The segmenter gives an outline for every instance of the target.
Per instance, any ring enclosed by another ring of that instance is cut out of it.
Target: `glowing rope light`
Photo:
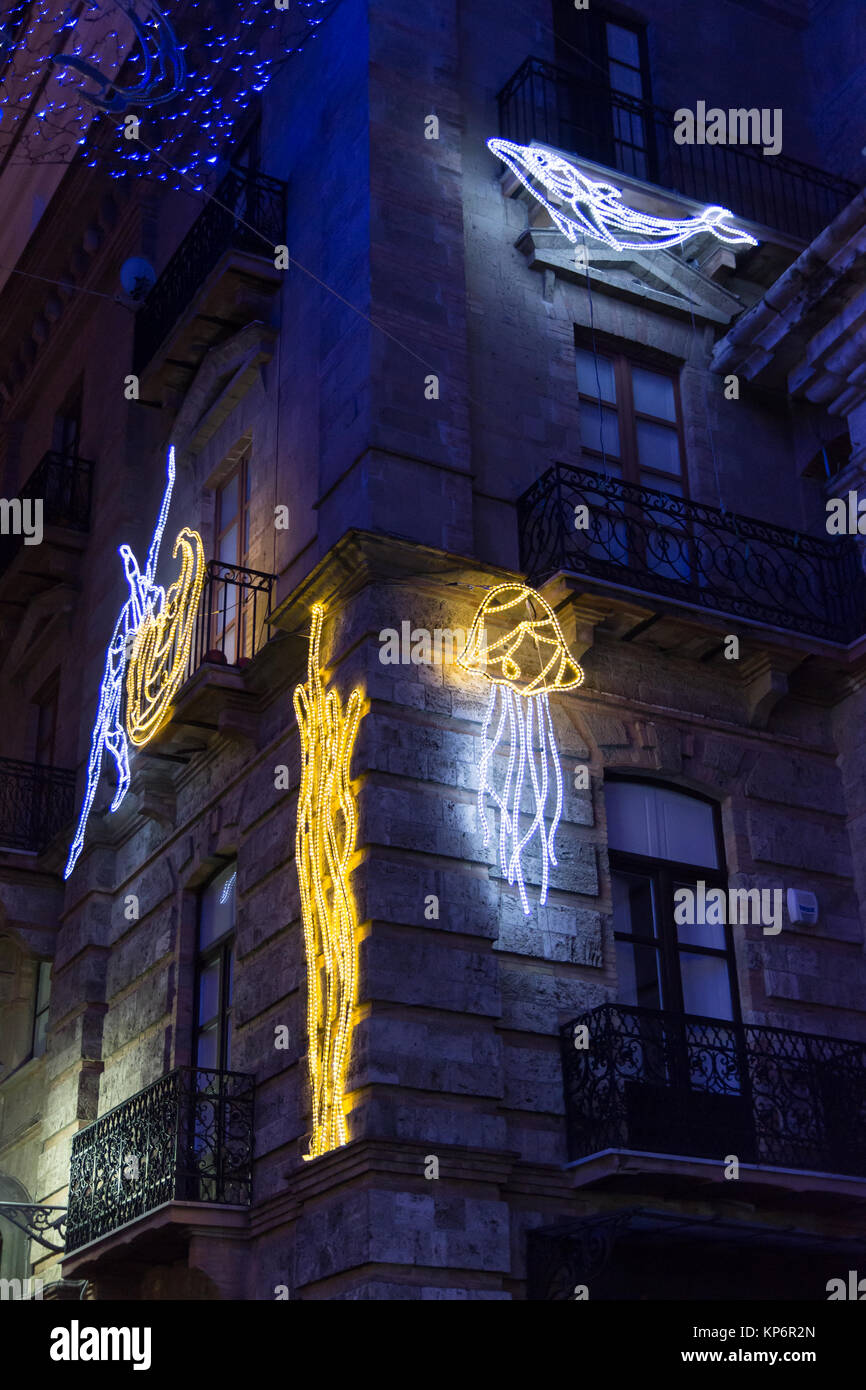
[[[349,768],[361,715],[361,691],[354,689],[343,712],[337,691],[325,691],[320,666],[320,647],[324,608],[317,604],[313,609],[306,684],[296,686],[293,700],[301,741],[301,776],[297,816],[296,853],[307,966],[307,1012],[312,1105],[312,1134],[308,1159],[318,1156],[346,1143],[345,1086],[357,985],[356,908],[348,883],[348,865],[355,848],[357,821],[355,802],[349,780]]]
[[[622,193],[615,185],[590,179],[571,162],[541,147],[519,145],[502,139],[488,139],[488,148],[511,169],[537,201],[544,207],[559,230],[573,243],[587,236],[604,242],[615,250],[663,249],[682,244],[693,236],[709,232],[726,244],[755,246],[759,243],[744,230],[726,224],[733,214],[721,206],[706,206],[699,216],[682,219],[663,219],[640,212],[623,204]],[[611,228],[641,236],[642,240],[625,240],[615,235]],[[546,198],[535,184],[540,184],[551,196]],[[570,209],[571,217],[561,210],[561,204]]]
[[[202,539],[197,532],[184,527],[176,539],[172,553],[174,558],[181,551],[181,573],[157,606],[152,605],[137,631],[128,665],[126,681],[126,729],[130,742],[138,748],[146,745],[170,716],[172,700],[184,678],[205,576],[205,563]]]
[[[169,702],[181,681],[203,582],[204,564],[200,537],[186,528],[179,533],[172,553],[183,550],[181,575],[167,594],[155,577],[176,474],[174,447],[168,451],[166,486],[143,574],[129,545],[119,546],[130,594],[119,614],[107,650],[97,712],[92,732],[85,793],[76,830],[63,876],[68,879],[82,850],[86,828],[99,780],[104,751],[114,758],[119,782],[109,811],[117,811],[129,788],[129,740],[142,747],[168,715]],[[126,721],[122,716],[124,680],[128,664],[133,675]]]
[[[112,179],[136,172],[173,187],[189,187],[183,176],[202,181],[235,140],[239,123],[255,98],[280,71],[287,58],[303,49],[338,5],[340,0],[296,0],[283,12],[258,0],[242,0],[226,6],[220,27],[202,21],[212,0],[151,0],[17,0],[4,11],[0,39],[0,156],[14,147],[14,161],[67,163],[80,156],[88,167],[106,166]],[[105,115],[135,105],[146,107],[160,104],[160,124],[147,124],[141,139],[124,139],[106,123]],[[122,67],[133,79],[123,87],[118,80]],[[95,86],[95,92],[82,85],[82,78]]]
[[[235,884],[238,871],[234,871],[223,887],[219,900],[220,905],[224,905],[227,901]]]
[[[570,654],[556,616],[541,594],[517,582],[499,585],[488,594],[475,614],[465,649],[457,661],[466,671],[481,671],[492,686],[482,728],[482,749],[479,770],[478,809],[485,847],[490,843],[491,829],[484,801],[488,795],[498,808],[500,817],[499,854],[502,873],[510,885],[517,884],[525,914],[530,912],[521,856],[537,837],[541,853],[540,905],[547,901],[550,864],[556,866],[554,839],[563,809],[563,781],[548,696],[551,691],[572,689],[583,683],[583,670]],[[540,606],[543,616],[520,620],[493,644],[486,641],[486,622],[523,609],[527,603]],[[536,810],[527,830],[521,835],[520,820],[521,801],[527,784],[531,786]],[[508,720],[509,751],[505,774],[497,788],[494,769],[503,762],[496,758]],[[549,830],[546,825],[547,805],[551,789],[551,766],[556,798]],[[498,709],[498,719],[492,739],[489,733]]]

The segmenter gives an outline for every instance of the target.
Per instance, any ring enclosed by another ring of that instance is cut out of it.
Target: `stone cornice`
[[[778,279],[762,299],[741,317],[716,346],[710,365],[719,373],[735,372],[761,384],[781,386],[837,414],[846,414],[866,398],[866,370],[858,341],[866,324],[866,191],[860,193]]]

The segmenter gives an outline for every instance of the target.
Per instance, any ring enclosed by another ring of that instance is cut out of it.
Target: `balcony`
[[[219,561],[208,562],[187,664],[186,677],[172,705],[171,715],[150,743],[138,752],[135,779],[139,810],[174,823],[175,791],[170,765],[183,766],[218,736],[241,742],[256,742],[261,697],[275,678],[271,662],[263,656],[271,637],[271,621],[277,577],[271,574]]]
[[[0,758],[0,851],[9,850],[39,854],[72,819],[74,813],[75,771],[4,758]]]
[[[520,498],[517,504],[521,567],[536,586],[560,571],[588,576],[614,586],[695,608],[846,645],[866,632],[866,576],[861,569],[855,544],[845,538],[815,537],[644,486],[627,483],[596,470],[556,463]],[[588,507],[589,528],[575,529],[575,506]]]
[[[561,1031],[569,1154],[572,1161],[614,1150],[721,1161],[725,1155],[735,1154],[741,1163],[866,1178],[866,1044],[779,1029],[667,1013],[650,1009],[606,1004],[570,1022]],[[575,1030],[583,1024],[588,1028],[588,1047],[577,1047]]]
[[[283,273],[274,269],[274,248],[284,240],[286,216],[286,184],[262,174],[232,170],[226,175],[153,287],[135,320],[133,370],[137,375],[161,366],[169,376],[180,373],[187,384],[209,348],[260,315],[265,301],[283,284]]]
[[[92,495],[93,462],[75,456],[50,450],[43,457],[19,493],[17,501],[21,503],[20,517],[13,501],[8,510],[17,532],[0,536],[0,578],[9,574],[9,582],[3,586],[10,600],[19,603],[36,588],[44,587],[46,578],[62,581],[72,577],[72,569],[83,546],[82,538],[89,530]],[[33,523],[32,508],[29,518],[24,503],[41,501],[43,538],[39,545],[24,544],[27,538],[22,534],[21,519]]]
[[[180,1067],[162,1077],[79,1132],[73,1138],[68,1201],[66,1247],[67,1256],[93,1241],[100,1240],[170,1202],[199,1203],[221,1206],[249,1206],[251,1200],[254,1082],[251,1075]]]
[[[674,140],[674,113],[608,87],[587,64],[587,72],[570,72],[532,56],[516,71],[499,94],[500,136],[524,145],[536,140],[705,204],[721,204],[740,217],[810,242],[858,193],[857,185],[783,154],[764,158],[758,146],[706,145],[677,145]]]
[[[209,561],[207,568],[189,660],[188,673],[190,678],[205,662],[244,669],[264,646],[270,634],[270,622],[277,577],[271,574],[219,561]]]

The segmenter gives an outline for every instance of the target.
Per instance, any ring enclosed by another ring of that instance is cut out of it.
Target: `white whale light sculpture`
[[[640,212],[623,204],[622,192],[611,183],[593,181],[568,160],[542,147],[524,146],[500,139],[488,139],[487,147],[511,169],[537,201],[544,207],[559,230],[573,243],[587,236],[602,241],[615,250],[666,249],[683,243],[690,238],[708,232],[727,245],[757,246],[757,240],[742,229],[727,223],[733,214],[721,206],[707,206],[698,216],[681,219],[664,219]],[[539,183],[549,196],[538,188]]]

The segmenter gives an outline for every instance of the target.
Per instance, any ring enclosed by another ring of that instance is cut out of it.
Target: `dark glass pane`
[[[683,1006],[686,1013],[729,1020],[733,1018],[733,1013],[727,959],[721,957],[707,956],[681,950],[679,956],[683,995]]]
[[[635,409],[640,413],[647,414],[672,422],[676,422],[676,404],[674,382],[669,376],[638,366],[632,366],[632,381]]]
[[[217,1068],[217,1025],[213,1024],[198,1035],[196,1063],[198,1067],[209,1068]]]
[[[632,30],[608,21],[606,25],[607,47],[610,58],[636,67],[640,66],[639,44],[637,33]]]
[[[687,794],[638,782],[610,782],[605,790],[609,847],[651,857],[716,868],[718,864],[713,806]]]
[[[198,1020],[201,1024],[213,1018],[219,1013],[220,999],[220,963],[218,958],[201,969],[199,980],[199,1004]]]
[[[616,389],[614,368],[611,360],[583,348],[576,348],[576,366],[579,391],[598,400],[599,393],[603,402],[616,403]]]
[[[657,1009],[661,1007],[661,990],[659,973],[660,957],[656,947],[637,945],[623,941],[615,941],[618,990],[619,1003]]]
[[[652,879],[648,876],[629,873],[617,870],[612,875],[613,922],[615,931],[649,937],[656,936],[656,919]]]
[[[639,71],[625,65],[615,62],[610,62],[609,69],[611,87],[616,91],[638,98],[642,97],[642,83]]]
[[[679,437],[675,428],[639,419],[635,421],[639,461],[642,466],[660,470],[673,475],[679,475],[681,468]]]
[[[642,470],[640,474],[640,481],[642,485],[650,487],[676,497],[684,497],[684,487],[680,481],[671,477],[658,475]],[[671,525],[677,525],[673,521]]]
[[[236,473],[219,491],[219,528],[222,532],[234,521],[238,511],[238,479]]]
[[[219,540],[219,553],[217,558],[229,564],[238,564],[238,533],[237,524],[233,523],[227,532]]]
[[[600,452],[604,452],[618,456],[620,451],[617,413],[610,409],[602,409],[600,420],[598,408],[587,402],[581,402],[580,423],[581,441],[584,447]]]
[[[680,922],[675,920],[678,941],[685,944],[699,945],[709,948],[726,949],[725,927],[723,923],[696,923]],[[687,884],[678,882],[674,884],[674,893],[688,889],[692,896],[688,899],[681,899],[680,904],[675,903],[674,912],[681,916],[697,916],[699,907],[698,892],[695,882]],[[710,904],[710,915],[715,916],[715,912]],[[705,887],[705,893],[710,893],[713,889]],[[703,915],[708,911],[705,907]]]
[[[617,149],[617,167],[633,177],[648,180],[648,170],[646,157],[642,150],[618,144]]]

